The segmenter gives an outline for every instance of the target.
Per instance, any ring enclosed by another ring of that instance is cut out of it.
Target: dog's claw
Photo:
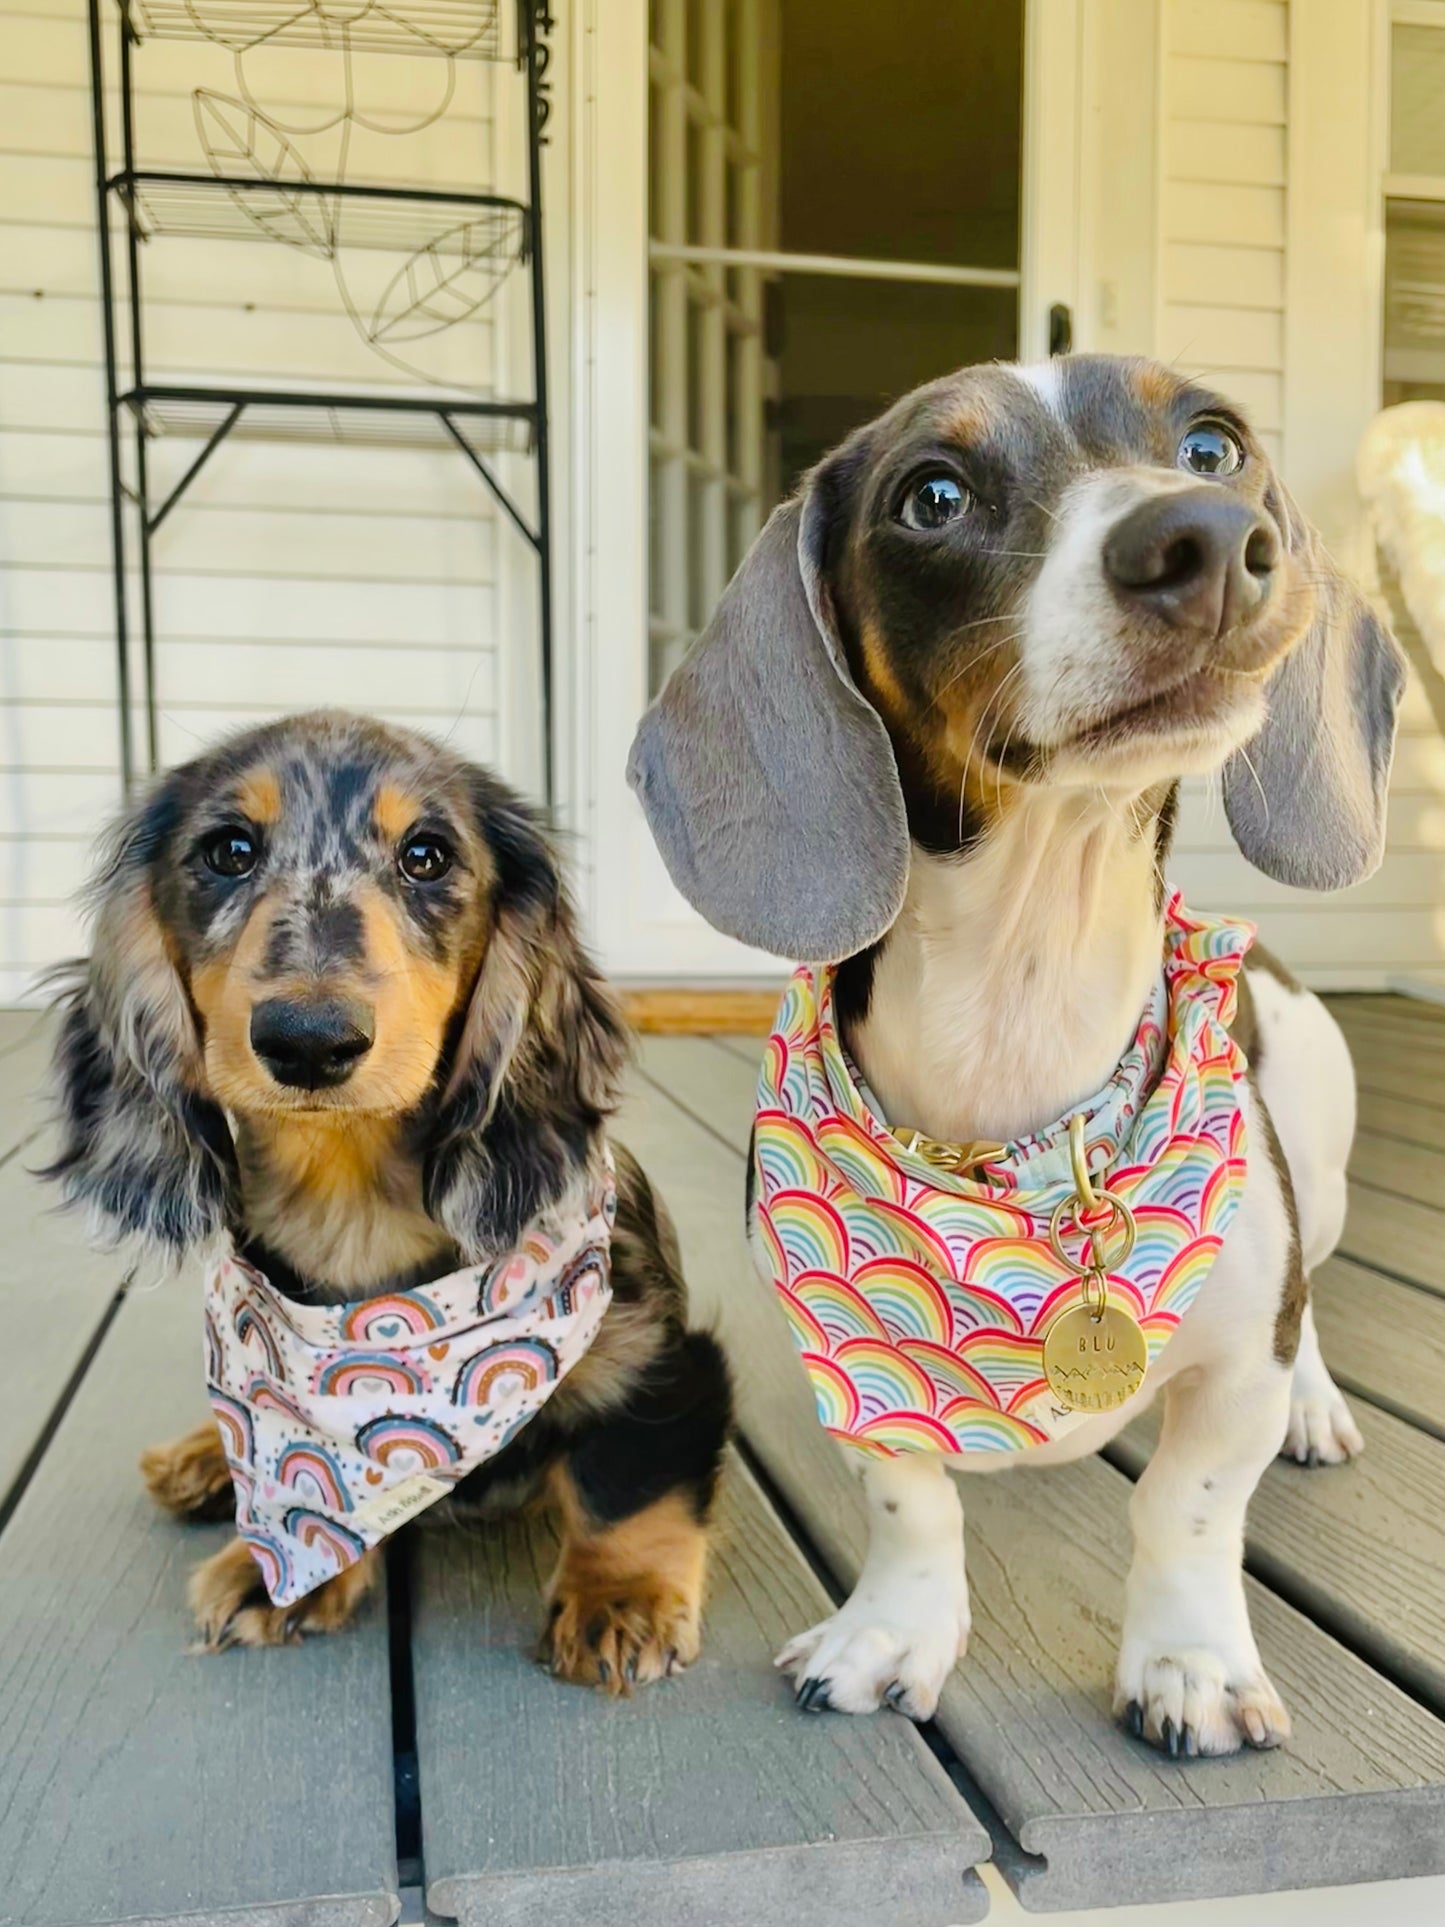
[[[1194,1758],[1198,1756],[1198,1745],[1197,1736],[1192,1726],[1186,1724],[1183,1729],[1183,1751],[1186,1758]]]
[[[1180,1750],[1180,1732],[1171,1716],[1166,1715],[1161,1725],[1161,1740],[1170,1757],[1177,1760]]]
[[[888,1688],[884,1695],[885,1702],[891,1707],[897,1708],[905,1696],[906,1689],[900,1682],[895,1680]]]
[[[1132,1700],[1125,1709],[1125,1722],[1131,1735],[1137,1739],[1142,1739],[1144,1731],[1144,1708],[1138,1700]]]
[[[795,1702],[800,1709],[809,1712],[824,1712],[830,1709],[829,1683],[826,1679],[810,1677],[803,1681],[795,1695]]]

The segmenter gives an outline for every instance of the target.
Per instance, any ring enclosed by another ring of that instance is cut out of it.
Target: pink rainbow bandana
[[[583,1202],[571,1211],[542,1214],[513,1248],[489,1264],[458,1271],[418,1289],[336,1306],[301,1306],[277,1292],[259,1271],[232,1255],[221,1257],[205,1279],[205,1334],[208,1390],[235,1487],[237,1528],[252,1552],[274,1605],[289,1605],[340,1571],[495,1455],[534,1416],[588,1349],[611,1299],[609,1252],[617,1198],[609,1153]]]
[[[1059,1312],[1080,1301],[1080,1282],[1049,1248],[1048,1225],[1055,1204],[1072,1193],[1067,1118],[1012,1144],[974,1176],[941,1171],[893,1137],[839,1043],[833,1019],[833,968],[803,965],[792,977],[765,1053],[759,1086],[754,1155],[758,1218],[773,1277],[827,1430],[874,1453],[1012,1451],[1056,1438],[1088,1415],[1059,1405],[1049,1390],[1042,1366],[1043,1336]],[[1139,1320],[1152,1364],[1202,1285],[1239,1203],[1246,1171],[1245,1124],[1238,1090],[1246,1059],[1225,1028],[1234,1015],[1238,973],[1255,932],[1246,924],[1191,915],[1176,892],[1166,908],[1164,970],[1129,1048],[1105,1089],[1084,1106],[1088,1166],[1134,1213],[1139,1234],[1125,1274],[1109,1274],[1109,1295]]]

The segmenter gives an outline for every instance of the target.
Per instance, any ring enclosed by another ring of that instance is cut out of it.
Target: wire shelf
[[[498,279],[528,257],[529,212],[521,203],[503,197],[382,188],[316,181],[309,178],[265,178],[138,171],[132,178],[142,238],[173,237],[281,242],[322,258],[330,258],[340,247],[382,250],[494,268]],[[117,192],[128,192],[127,176],[115,177]]]
[[[482,59],[502,58],[499,0],[119,0],[140,36],[157,39],[204,39],[241,53],[263,46],[305,47],[334,51]]]
[[[123,397],[152,438],[207,440],[221,428],[239,403],[242,410],[226,433],[228,439],[278,443],[447,450],[455,454],[459,437],[474,454],[531,453],[535,439],[530,405],[486,404],[437,398],[324,396],[301,391],[282,397],[270,393],[251,401],[241,389],[212,395],[202,393],[166,394],[144,389]]]

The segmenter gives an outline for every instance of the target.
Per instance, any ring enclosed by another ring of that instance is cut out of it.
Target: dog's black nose
[[[345,1081],[374,1042],[374,1013],[365,1005],[337,999],[309,1002],[269,999],[254,1007],[250,1024],[250,1040],[254,1050],[280,1085],[309,1089],[337,1086]]]
[[[1175,627],[1219,636],[1246,618],[1265,600],[1279,557],[1278,539],[1269,523],[1250,506],[1216,485],[1152,497],[1128,512],[1107,536],[1102,554],[1106,573],[1116,590],[1133,603],[1143,605]]]

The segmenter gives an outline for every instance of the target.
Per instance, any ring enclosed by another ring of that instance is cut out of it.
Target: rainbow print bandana
[[[802,966],[787,988],[761,1069],[754,1145],[754,1196],[771,1270],[827,1430],[874,1453],[1014,1451],[1057,1438],[1088,1415],[1062,1406],[1049,1391],[1042,1364],[1044,1334],[1057,1314],[1080,1302],[1080,1277],[1052,1252],[1047,1231],[1053,1208],[1073,1192],[1066,1118],[1013,1144],[970,1174],[939,1170],[893,1136],[841,1046],[834,1023],[832,967]],[[1226,1029],[1235,1011],[1238,972],[1255,932],[1250,925],[1191,915],[1176,892],[1166,908],[1164,968],[1129,1048],[1106,1087],[1084,1106],[1088,1167],[1134,1213],[1138,1235],[1126,1272],[1108,1275],[1109,1296],[1139,1321],[1152,1364],[1197,1295],[1238,1206],[1246,1171],[1245,1125],[1239,1091],[1246,1060]]]
[[[205,1335],[208,1390],[235,1487],[237,1529],[250,1547],[273,1604],[289,1605],[344,1568],[499,1452],[538,1411],[587,1351],[610,1301],[609,1247],[617,1203],[610,1153],[581,1203],[535,1219],[514,1248],[487,1265],[468,1267],[418,1289],[335,1306],[302,1306],[278,1293],[261,1273],[232,1254],[217,1261],[205,1282]]]

